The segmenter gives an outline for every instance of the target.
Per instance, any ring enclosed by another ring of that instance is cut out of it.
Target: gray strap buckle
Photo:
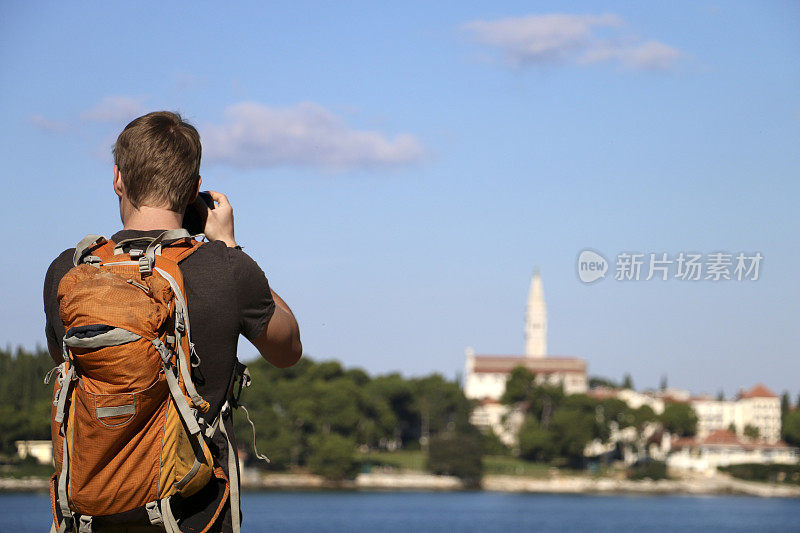
[[[175,314],[175,329],[182,335],[185,331],[185,322],[184,315],[182,309],[178,308]]]
[[[190,362],[192,367],[195,368],[199,367],[201,361],[200,360],[199,356],[196,351],[194,343],[189,340],[190,350]]]
[[[139,265],[139,273],[143,276],[152,274],[153,266],[153,258],[149,256],[145,255],[140,257],[138,261]]]
[[[92,533],[92,516],[80,515],[79,522],[78,533]]]
[[[158,501],[153,502],[148,502],[145,506],[146,511],[151,524],[154,525],[158,525],[163,524],[163,518],[160,510]]]
[[[151,341],[159,353],[164,363],[168,368],[170,367],[172,355],[167,347],[163,343],[160,339],[156,338]]]
[[[251,382],[251,379],[249,371],[246,366],[237,359],[234,374],[234,385],[229,400],[232,407],[239,407],[240,403],[240,399],[243,389],[250,386]]]
[[[60,524],[58,529],[58,533],[62,533],[71,532],[74,530],[74,519],[72,515],[67,515],[62,517],[62,520]]]

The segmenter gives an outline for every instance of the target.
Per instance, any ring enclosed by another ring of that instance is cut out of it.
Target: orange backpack
[[[226,489],[222,502],[204,531],[213,525],[230,494],[233,528],[239,533],[239,497],[235,454],[219,416],[213,421],[203,419],[211,407],[197,392],[192,380],[192,367],[199,363],[191,340],[188,310],[179,263],[202,245],[184,230],[170,230],[155,238],[133,239],[116,243],[91,234],[77,245],[72,268],[61,280],[58,290],[60,315],[66,330],[62,350],[65,362],[58,366],[59,378],[55,385],[51,427],[56,471],[50,482],[55,530],[91,532],[93,526],[107,523],[158,524],[170,533],[180,531],[169,501],[174,496],[188,497],[198,492],[214,477],[224,481]],[[221,468],[215,464],[207,442],[218,428],[228,440],[230,481]],[[146,246],[122,251],[136,241]],[[245,369],[239,389],[247,377]],[[229,410],[232,399],[222,407]]]

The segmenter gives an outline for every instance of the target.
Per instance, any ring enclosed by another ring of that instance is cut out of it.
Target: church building
[[[525,316],[525,355],[491,355],[477,354],[469,347],[466,351],[465,393],[468,398],[499,400],[504,392],[506,379],[512,370],[518,366],[524,366],[536,375],[538,383],[546,382],[554,385],[561,384],[566,394],[586,393],[588,388],[585,360],[575,357],[559,357],[547,355],[547,313],[541,276],[537,269],[531,279]]]
[[[547,313],[541,276],[537,269],[533,274],[530,285],[525,315],[525,355],[496,355],[476,354],[471,348],[467,348],[464,388],[465,397],[481,401],[472,416],[473,424],[484,427],[490,427],[505,441],[513,440],[513,429],[509,427],[508,407],[499,403],[505,389],[506,381],[512,370],[522,365],[536,375],[536,382],[562,386],[566,394],[586,393],[588,389],[586,363],[582,358],[551,356],[547,354]]]

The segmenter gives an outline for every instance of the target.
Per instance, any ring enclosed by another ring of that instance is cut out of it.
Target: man
[[[270,288],[263,272],[255,262],[241,250],[235,239],[233,210],[225,194],[209,191],[214,205],[208,207],[198,195],[201,184],[200,173],[201,145],[197,130],[172,112],[154,112],[135,119],[120,133],[114,148],[114,166],[113,189],[118,197],[123,229],[110,238],[115,242],[140,237],[154,237],[166,230],[181,228],[185,211],[192,204],[205,215],[204,233],[209,241],[180,263],[192,327],[192,339],[201,363],[194,371],[198,391],[211,405],[210,419],[214,418],[226,400],[235,368],[238,337],[243,334],[269,363],[282,368],[296,364],[302,353],[298,324],[286,303]],[[62,253],[49,267],[44,284],[44,305],[46,317],[46,333],[50,354],[57,363],[62,361],[61,344],[65,331],[59,315],[57,295],[60,280],[73,265],[73,248]],[[223,496],[223,490],[213,482],[197,494],[185,500],[178,511],[185,531],[200,531],[209,521]],[[211,447],[217,461],[227,473],[227,444],[218,430]],[[232,522],[230,507],[227,506],[210,531],[230,531]],[[232,421],[229,414],[223,418],[228,434],[233,435]]]

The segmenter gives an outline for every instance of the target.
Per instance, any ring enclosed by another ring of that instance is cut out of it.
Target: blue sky
[[[775,390],[798,394],[800,286],[797,282],[800,184],[800,8],[792,2],[674,2],[669,8],[620,2],[364,3],[294,3],[290,6],[202,3],[27,3],[5,4],[0,22],[0,169],[5,203],[0,222],[12,240],[1,258],[0,342],[33,346],[44,341],[40,283],[51,258],[89,233],[112,234],[119,226],[109,149],[128,120],[153,109],[179,110],[198,127],[204,140],[203,184],[228,194],[236,212],[237,237],[299,316],[306,353],[379,372],[397,370],[412,376],[437,371],[451,377],[463,371],[464,349],[470,345],[479,353],[520,353],[526,289],[534,266],[541,268],[549,313],[549,352],[586,358],[590,374],[618,378],[629,371],[638,387],[656,386],[664,373],[671,385],[699,392],[735,391],[761,380]],[[764,257],[758,282],[602,281],[586,286],[576,278],[576,257],[585,247],[599,251],[612,261],[619,252],[760,252]],[[240,355],[245,360],[255,352],[243,343]]]

